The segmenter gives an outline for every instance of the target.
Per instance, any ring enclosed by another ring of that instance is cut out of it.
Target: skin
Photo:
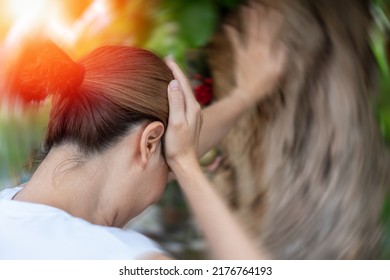
[[[168,178],[168,170],[171,169],[178,181],[209,246],[210,250],[216,259],[254,259],[269,258],[265,252],[255,250],[250,237],[245,233],[225,204],[215,191],[202,172],[198,162],[198,157],[217,144],[246,110],[265,97],[276,85],[281,75],[285,57],[284,48],[272,46],[273,39],[282,22],[280,16],[272,12],[253,7],[242,10],[248,21],[245,32],[254,35],[243,44],[239,39],[239,35],[235,29],[226,26],[236,57],[236,88],[229,97],[205,109],[203,113],[192,92],[189,82],[183,73],[173,61],[168,60],[167,64],[171,69],[175,78],[168,87],[168,95],[170,114],[166,131],[161,121],[140,125],[118,143],[103,153],[86,159],[79,155],[76,146],[68,144],[53,148],[26,185],[13,199],[44,204],[62,209],[73,215],[98,225],[122,227],[130,220],[161,198]],[[167,256],[154,254],[145,257],[152,259],[167,259]],[[163,157],[161,141],[165,131],[165,158]],[[262,64],[262,73],[258,72],[258,64]]]
[[[236,86],[228,97],[206,108],[203,112],[203,117],[204,121],[201,132],[199,148],[199,156],[204,154],[218,143],[229,131],[234,125],[239,118],[253,106],[268,96],[273,90],[280,80],[286,59],[286,47],[282,44],[275,44],[275,38],[279,31],[283,23],[282,16],[276,12],[271,10],[267,11],[257,4],[253,3],[253,7],[242,7],[242,17],[246,19],[242,33],[247,35],[244,41],[239,32],[231,26],[224,26],[227,34],[230,40],[235,58],[235,78]],[[185,90],[191,90],[187,86]]]

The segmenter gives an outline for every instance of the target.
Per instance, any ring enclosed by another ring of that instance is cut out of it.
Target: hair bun
[[[83,65],[76,63],[61,49],[51,41],[43,41],[45,42],[28,44],[22,51],[12,69],[11,76],[11,91],[18,96],[25,102],[30,102],[34,101],[39,102],[45,100],[48,95],[53,94],[67,94],[72,95],[83,81],[85,73],[85,69]]]

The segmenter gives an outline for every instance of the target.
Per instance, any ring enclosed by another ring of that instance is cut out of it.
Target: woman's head
[[[102,152],[140,123],[159,121],[166,127],[168,116],[167,84],[173,79],[172,73],[162,60],[149,51],[133,47],[121,46],[107,46],[99,48],[86,56],[77,63],[72,61],[65,53],[52,43],[47,42],[39,47],[33,46],[22,56],[16,69],[17,73],[14,84],[24,100],[29,101],[41,100],[49,94],[53,95],[50,119],[44,145],[44,149],[47,153],[52,147],[66,143],[76,144],[85,156]]]
[[[139,48],[120,46],[106,46],[97,49],[76,63],[54,44],[49,42],[38,46],[32,46],[23,53],[13,72],[13,89],[26,102],[41,101],[49,95],[53,96],[48,128],[43,146],[43,156],[46,157],[50,151],[72,146],[77,148],[77,164],[103,158],[106,162],[107,178],[111,178],[111,187],[115,203],[123,205],[121,209],[128,207],[126,201],[132,194],[128,185],[137,185],[138,196],[143,196],[138,208],[142,209],[160,197],[166,183],[168,168],[162,153],[162,138],[167,125],[169,110],[167,95],[167,88],[174,75],[163,61],[151,52]]]

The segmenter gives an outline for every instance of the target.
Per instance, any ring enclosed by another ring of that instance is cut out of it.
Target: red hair
[[[38,47],[34,46],[22,55],[14,70],[13,89],[25,102],[40,101],[49,95],[53,95],[51,112],[47,131],[43,147],[44,157],[52,147],[65,143],[75,143],[85,155],[101,152],[106,148],[113,144],[137,125],[143,122],[160,121],[167,127],[168,113],[167,87],[173,76],[170,70],[162,60],[152,53],[143,49],[125,46],[106,46],[97,49],[76,63],[64,52],[52,43],[46,43]]]

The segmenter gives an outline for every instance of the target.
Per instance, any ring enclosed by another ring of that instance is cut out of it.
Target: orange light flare
[[[22,46],[25,39],[33,39],[37,36],[44,36],[48,37],[60,45],[67,48],[71,48],[76,42],[91,25],[98,29],[103,28],[111,21],[110,15],[111,15],[109,1],[105,0],[76,0],[85,3],[87,7],[78,19],[71,18],[72,6],[70,1],[62,0],[3,0],[3,7],[1,12],[10,22],[10,27],[3,42],[0,42],[0,47],[13,53],[17,52],[18,46]]]
[[[6,89],[1,86],[7,84],[7,78],[6,74],[8,66],[12,65],[13,61],[17,58],[26,40],[31,40],[36,39],[37,36],[52,36],[56,26],[64,26],[64,18],[63,13],[61,10],[60,1],[56,0],[3,0],[2,2],[1,17],[3,18],[2,23],[6,25],[3,36],[2,35],[3,40],[0,44],[0,61],[2,66],[0,71],[0,87],[1,91],[0,96],[5,94]]]
[[[74,47],[81,38],[92,31],[97,32],[107,26],[112,20],[111,6],[109,0],[0,0],[0,33],[0,66],[0,100],[5,90],[1,90],[4,84],[4,80],[7,67],[13,63],[18,57],[23,47],[27,42],[41,38],[49,38],[57,44],[65,49],[74,51]]]
[[[15,52],[15,47],[22,45],[21,44],[26,37],[33,37],[37,34],[53,37],[57,39],[60,31],[62,40],[66,41],[71,34],[67,19],[66,18],[66,12],[62,4],[62,1],[54,0],[5,0],[3,13],[7,13],[11,24],[2,46]]]

